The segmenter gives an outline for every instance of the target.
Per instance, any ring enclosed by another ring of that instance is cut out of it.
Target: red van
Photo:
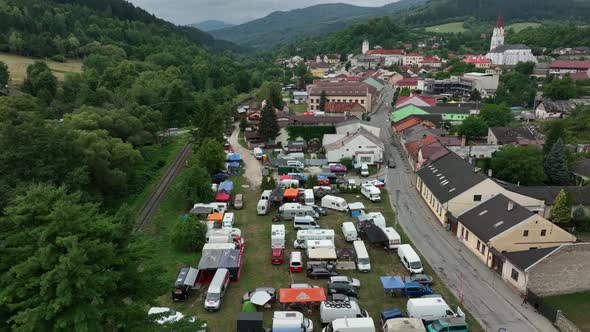
[[[283,263],[283,248],[272,248],[271,263],[274,265],[279,265]]]

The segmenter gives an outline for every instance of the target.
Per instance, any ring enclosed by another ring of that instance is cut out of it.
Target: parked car
[[[411,282],[409,283],[405,283],[405,287],[402,290],[402,295],[409,297],[423,297],[421,296],[432,294],[432,290],[428,285],[424,285],[416,282]]]
[[[329,166],[330,172],[336,173],[339,172],[344,173],[347,171],[347,167],[345,165],[339,164],[330,164]]]
[[[343,283],[337,283],[339,282],[335,283],[329,283],[328,285],[328,289],[327,293],[330,294],[341,294],[358,298],[358,289],[355,287],[351,285]]]
[[[336,293],[337,294],[328,294],[326,297],[326,301],[333,302],[349,302],[351,301],[358,302],[358,299],[354,297]]]
[[[394,159],[392,158],[388,160],[388,168],[396,168],[396,164]]]
[[[236,194],[234,197],[233,205],[235,209],[242,209],[243,207],[243,194]]]
[[[314,279],[321,279],[319,278],[326,279],[338,275],[334,266],[333,265],[323,264],[313,264],[315,265],[310,265],[307,269],[307,276]]]
[[[221,173],[218,173],[211,175],[211,179],[212,183],[216,183],[218,184],[226,180],[229,176],[228,174],[224,172],[219,172]]]
[[[328,214],[328,210],[325,208],[321,207],[317,205],[311,205],[312,208],[321,216],[326,216]]]
[[[358,279],[347,276],[332,276],[334,277],[330,277],[329,283],[344,283],[353,286],[357,288],[360,288],[360,282]]]
[[[405,283],[416,282],[422,284],[432,284],[434,279],[430,276],[425,274],[413,274],[415,275],[408,276],[404,278]]]
[[[283,263],[284,257],[284,249],[282,248],[272,248],[271,253],[271,263],[274,265],[279,265]]]
[[[312,285],[305,283],[298,283],[296,284],[292,284],[291,283],[290,288],[294,289],[311,288],[320,288],[320,287],[316,285]]]
[[[276,292],[275,288],[267,287],[259,287],[255,289],[247,292],[243,294],[242,298],[242,302],[249,301],[252,296],[257,292],[267,292],[271,297],[271,298],[268,303],[275,303],[276,301]]]

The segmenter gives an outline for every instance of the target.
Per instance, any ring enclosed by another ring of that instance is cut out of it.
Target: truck
[[[271,227],[271,248],[285,248],[285,225],[281,224],[273,224]]]
[[[309,319],[305,317],[302,313],[295,311],[275,311],[273,315],[272,328],[272,332],[313,332],[313,322]]]
[[[295,249],[306,249],[306,241],[311,240],[330,240],[333,244],[335,239],[335,234],[334,230],[330,229],[314,229],[310,230],[301,230],[297,231],[297,239],[295,240],[293,245]]]
[[[380,202],[381,200],[380,193],[381,195],[380,189],[376,187],[370,183],[363,183],[361,186],[361,194],[365,196],[367,198],[372,202]]]

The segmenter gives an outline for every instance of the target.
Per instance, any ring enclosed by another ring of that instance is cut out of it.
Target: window
[[[361,100],[361,104],[364,104],[365,102],[365,100]]]
[[[469,238],[469,231],[466,230],[465,236],[465,240],[468,240]]]
[[[476,249],[479,250],[480,250],[480,242],[481,241],[477,240]]]
[[[546,236],[546,230],[544,229],[542,230],[541,231],[541,236]]]
[[[484,255],[485,255],[486,247],[487,246],[482,243],[481,250],[481,254]]]
[[[513,268],[511,272],[511,277],[514,281],[518,281],[519,275],[519,273]]]
[[[474,201],[481,201],[482,199],[482,195],[474,195],[473,198]]]
[[[461,238],[464,238],[465,229],[462,225],[461,232]]]
[[[529,231],[528,230],[524,230],[523,233],[523,237],[528,237]]]

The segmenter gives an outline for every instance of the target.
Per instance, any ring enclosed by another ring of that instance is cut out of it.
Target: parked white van
[[[388,239],[388,243],[387,244],[386,249],[397,249],[400,244],[401,244],[401,240],[400,236],[395,230],[393,227],[384,227],[386,228],[382,228],[383,232],[384,232]]]
[[[314,193],[312,189],[305,189],[304,192],[304,204],[310,206],[314,205],[315,204],[315,200]]]
[[[361,186],[361,194],[365,196],[367,198],[372,202],[380,202],[381,199],[380,195],[381,193],[380,189],[369,183],[363,183]]]
[[[356,254],[356,257],[357,269],[362,272],[369,272],[371,269],[371,267],[368,253],[365,246],[363,241],[358,241],[358,240],[353,242],[353,246]]]
[[[220,308],[223,297],[227,289],[229,282],[229,273],[228,269],[222,268],[218,268],[208,288],[204,305],[205,309],[211,311],[219,310]]]
[[[335,238],[335,234],[334,230],[330,229],[309,229],[307,230],[301,230],[297,231],[297,238],[294,242],[294,248],[306,249],[306,241],[311,240],[329,240],[334,243]]]
[[[231,229],[225,228],[221,228],[223,229],[209,229],[206,234],[206,242],[209,243],[232,243],[232,238]]]
[[[223,228],[232,228],[235,222],[235,214],[232,212],[228,212],[224,214],[223,223],[222,221]]]
[[[285,225],[281,224],[275,224],[271,225],[271,248],[285,248]]]
[[[313,322],[309,319],[305,317],[302,313],[295,311],[275,311],[273,314],[272,331],[281,332],[290,332],[294,331],[301,332],[313,332]]]
[[[257,214],[260,215],[264,215],[268,214],[269,210],[269,201],[264,199],[262,199],[258,201],[257,206]]]
[[[420,319],[427,322],[430,321],[434,321],[439,319],[450,318],[460,316],[464,316],[464,314],[458,306],[457,313],[453,312],[443,298],[438,297],[436,298],[421,298],[409,299],[407,303],[407,311],[408,317]]]
[[[360,169],[360,175],[364,177],[370,176],[369,175],[369,169],[367,163],[362,163]]]
[[[261,148],[257,147],[253,149],[253,153],[256,159],[261,160],[263,158],[264,154],[263,150]]]
[[[397,251],[398,255],[401,259],[402,263],[409,272],[413,274],[418,273],[423,273],[423,267],[419,257],[412,247],[408,244],[402,244],[398,246]]]
[[[264,190],[261,195],[261,200],[269,200],[270,198],[270,196],[272,192],[272,190]]]
[[[288,160],[287,162],[287,166],[292,167],[294,167],[300,169],[300,170],[304,169],[304,165],[301,161],[295,160]]]
[[[372,318],[368,317],[366,318],[345,318],[337,319],[332,322],[321,331],[325,332],[375,332],[376,330]]]
[[[331,209],[339,211],[347,211],[348,209],[348,205],[345,199],[336,196],[330,195],[325,195],[321,200],[321,205],[322,207]]]
[[[300,216],[302,217],[297,216],[299,217],[294,217],[294,228],[297,229],[319,229],[320,225],[316,222],[314,218],[310,216]]]
[[[368,312],[364,310],[359,306],[357,301],[323,301],[320,306],[320,315],[322,324],[327,324],[337,319],[344,318],[352,318],[369,317]]]
[[[358,240],[358,233],[356,228],[353,223],[354,222],[343,222],[341,228],[342,226],[342,231],[346,241],[350,242]]]

